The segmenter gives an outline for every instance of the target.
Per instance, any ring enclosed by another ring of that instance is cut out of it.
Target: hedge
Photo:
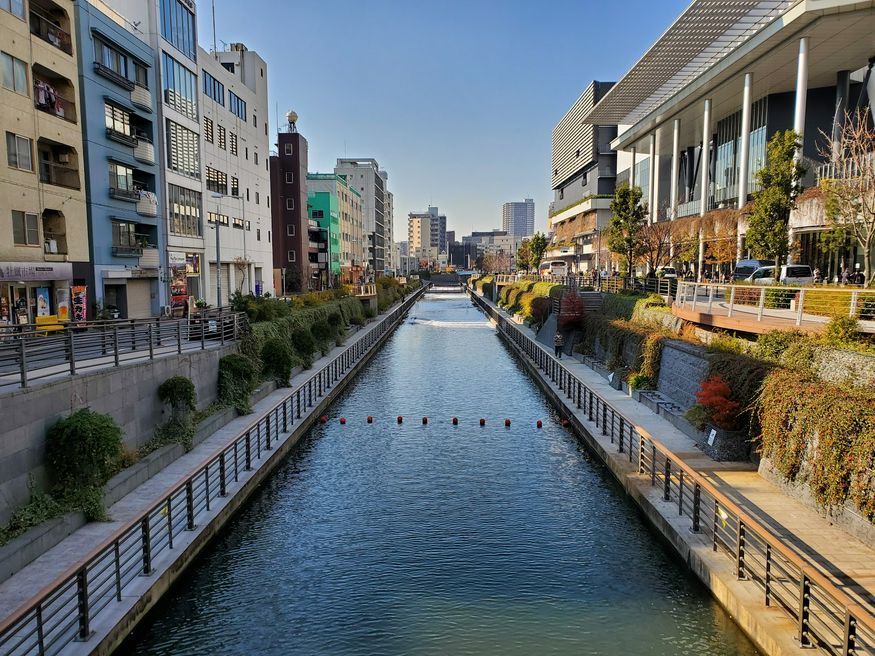
[[[608,355],[608,366],[613,369],[627,368],[646,376],[653,386],[657,384],[661,361],[662,347],[667,336],[665,332],[646,325],[621,319],[611,319],[599,314],[585,313],[581,322],[581,341],[576,349],[580,352],[587,350],[591,353],[595,353],[597,342]]]

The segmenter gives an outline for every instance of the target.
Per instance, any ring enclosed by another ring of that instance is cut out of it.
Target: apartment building
[[[535,207],[533,199],[528,198],[521,202],[510,202],[502,204],[502,229],[510,234],[522,236],[530,236],[534,234],[535,214]]]
[[[230,295],[236,292],[251,294],[274,293],[273,264],[269,155],[267,65],[259,55],[240,43],[232,43],[227,51],[209,53],[198,47],[200,71],[199,102],[201,117],[203,170],[201,189],[206,217],[205,254],[209,269],[205,292],[207,300],[212,304],[227,305]]]
[[[80,63],[79,76],[84,144],[85,182],[93,276],[89,279],[88,290],[99,316],[110,318],[143,318],[157,316],[168,302],[166,287],[160,283],[159,267],[165,246],[166,231],[159,229],[159,209],[162,200],[159,167],[155,147],[157,106],[155,52],[126,20],[99,0],[75,0],[77,41]]]
[[[332,268],[333,274],[340,277],[341,281],[348,284],[358,284],[364,272],[366,254],[363,234],[362,201],[360,192],[348,184],[345,176],[335,174],[307,173],[308,203],[315,208],[313,201],[314,194],[326,194],[331,196],[337,207],[338,219],[337,225],[329,236],[329,260],[338,264]],[[336,260],[331,247],[337,239]],[[324,217],[310,216],[318,221]]]
[[[386,211],[388,174],[380,168],[378,162],[372,158],[337,159],[335,170],[336,175],[344,175],[350,187],[358,190],[361,195],[363,206],[364,231],[367,241],[367,276],[383,276],[386,269]]]
[[[54,314],[63,319],[72,318],[74,307],[70,294],[77,294],[76,317],[83,319],[88,305],[87,290],[91,276],[85,196],[83,146],[83,118],[79,101],[78,38],[74,25],[75,6],[72,0],[0,1],[0,78],[3,109],[0,116],[6,155],[0,174],[0,225],[4,231],[0,243],[0,323],[32,323],[36,317]]]
[[[397,275],[398,268],[399,264],[398,259],[398,254],[395,248],[394,235],[394,196],[392,192],[387,190],[386,195],[384,229],[385,257],[384,273],[388,275]]]

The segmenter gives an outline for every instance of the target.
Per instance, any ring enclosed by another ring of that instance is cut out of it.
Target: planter
[[[708,425],[702,435],[700,445],[701,449],[715,461],[745,461],[749,460],[750,442],[745,431],[731,431]]]

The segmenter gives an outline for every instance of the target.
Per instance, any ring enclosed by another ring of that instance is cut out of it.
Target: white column
[[[753,77],[752,73],[746,73],[744,80],[742,115],[741,122],[739,176],[737,186],[738,200],[737,207],[740,209],[744,207],[747,201],[748,189],[749,163],[750,130],[751,120],[751,100]]]
[[[669,213],[669,217],[672,221],[677,218],[677,205],[680,149],[679,145],[680,133],[680,119],[675,119],[673,127],[673,145],[671,167],[670,202]]]
[[[637,151],[635,146],[631,146],[631,158],[630,181],[630,187],[636,186],[636,159]]]
[[[711,99],[706,99],[704,105],[703,131],[701,156],[700,160],[701,184],[700,216],[704,216],[708,209],[710,178],[710,153],[711,131]]]
[[[649,157],[650,159],[649,167],[648,184],[648,201],[649,223],[655,223],[657,219],[656,196],[656,183],[655,185],[657,164],[656,159],[656,134],[655,132],[650,135]]]
[[[796,94],[793,129],[799,136],[801,145],[804,131],[807,100],[808,78],[808,51],[809,37],[802,37],[799,43]],[[802,156],[800,151],[796,156]]]

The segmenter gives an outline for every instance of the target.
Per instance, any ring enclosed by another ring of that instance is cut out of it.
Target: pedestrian
[[[562,351],[564,344],[564,338],[561,333],[557,330],[554,337],[554,354],[558,359],[562,359]]]
[[[822,275],[820,270],[819,267],[815,267],[814,271],[813,272],[814,280],[814,284],[821,284],[822,280]]]
[[[848,284],[849,274],[849,273],[846,267],[842,270],[841,277],[841,283],[843,286]]]

